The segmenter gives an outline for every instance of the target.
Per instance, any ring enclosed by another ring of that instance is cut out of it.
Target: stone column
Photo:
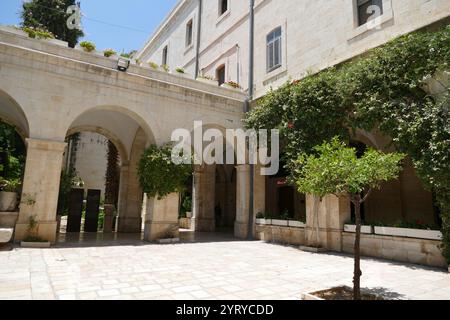
[[[265,205],[266,197],[266,176],[261,175],[261,165],[255,165],[254,182],[254,203],[253,226],[253,234],[255,237],[256,231],[256,223],[255,225],[256,218],[257,213],[266,213],[266,203]]]
[[[64,142],[51,141],[31,139],[27,139],[27,154],[24,178],[22,192],[22,203],[20,206],[20,212],[15,231],[15,240],[19,241],[27,237],[27,233],[29,218],[34,216],[38,223],[36,230],[39,237],[52,243],[56,243],[57,225],[57,207],[59,192],[60,181],[63,159],[63,155],[66,145]]]
[[[147,198],[146,205],[147,210],[145,219],[144,240],[151,242],[159,239],[168,238],[177,238],[179,235],[179,223],[178,219],[179,215],[179,193],[173,193],[162,199],[152,198]]]
[[[342,234],[345,222],[350,220],[351,215],[350,202],[349,198],[344,196],[339,198],[333,195],[328,195],[319,204],[318,218],[319,226],[319,243],[322,248],[333,251],[342,252]],[[317,246],[317,225],[314,216],[314,197],[310,195],[306,195],[306,227],[305,234],[306,246]]]
[[[191,221],[191,225],[196,232],[215,232],[215,166],[207,166],[205,167],[197,167],[194,172],[193,193],[193,216]]]
[[[235,237],[245,239],[248,237],[248,231],[250,203],[250,165],[241,165],[236,167],[237,173],[237,178],[236,185],[237,183],[236,202],[236,212],[235,233]]]

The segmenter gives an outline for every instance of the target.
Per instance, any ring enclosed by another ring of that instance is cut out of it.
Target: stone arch
[[[121,159],[129,159],[128,153],[127,150],[122,142],[115,134],[110,131],[109,130],[98,127],[90,126],[81,126],[79,127],[75,127],[68,130],[67,136],[70,136],[77,133],[86,132],[96,133],[101,135],[105,137],[111,141],[117,149],[119,153]]]
[[[26,115],[23,109],[15,99],[3,90],[0,90],[0,120],[11,125],[15,127],[17,132],[22,138],[25,142],[25,139],[30,137],[30,132],[29,123]]]

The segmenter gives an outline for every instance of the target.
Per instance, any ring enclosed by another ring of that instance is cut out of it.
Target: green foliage
[[[302,154],[294,164],[293,182],[295,183],[300,193],[312,194],[320,198],[330,194],[341,195],[355,195],[371,189],[379,189],[383,183],[397,178],[402,169],[401,162],[405,156],[404,154],[385,154],[371,149],[366,152],[363,157],[358,158],[356,149],[348,147],[336,138],[329,143],[325,143],[314,148],[318,155]]]
[[[104,56],[106,57],[110,57],[116,54],[116,51],[112,49],[107,49],[103,51]]]
[[[0,179],[0,190],[6,192],[19,192],[20,186],[21,188],[21,183],[19,179],[12,179],[8,180],[1,178]]]
[[[153,69],[155,70],[159,69],[159,67],[157,63],[153,62],[149,62],[149,66]]]
[[[177,165],[173,163],[171,157],[172,149],[172,145],[166,145],[162,147],[154,146],[149,147],[144,153],[140,161],[138,169],[139,181],[144,192],[150,197],[154,197],[163,198],[172,193],[177,192],[181,192],[185,189],[186,182],[192,173],[192,165]]]
[[[68,42],[70,47],[75,47],[78,41],[78,39],[84,35],[82,31],[75,29],[70,31],[67,27],[67,21],[70,16],[71,15],[66,13],[66,9],[70,6],[75,4],[76,0],[32,0],[23,3],[21,15],[22,21],[22,26],[25,27],[30,28],[30,30],[38,30],[52,34],[55,38]],[[41,37],[46,35],[41,33],[42,34],[35,34],[36,36]]]
[[[176,72],[181,74],[185,74],[185,70],[183,68],[179,67],[178,66],[175,70]]]
[[[425,89],[427,79],[434,78],[439,72],[450,71],[450,25],[437,31],[419,31],[397,38],[357,59],[299,80],[287,83],[277,90],[271,92],[259,101],[257,106],[247,115],[245,122],[247,127],[258,129],[280,129],[285,147],[288,166],[302,153],[310,154],[314,152],[314,147],[335,136],[346,139],[350,129],[362,129],[368,131],[379,129],[382,134],[391,137],[397,150],[408,155],[412,160],[418,175],[426,186],[435,193],[443,222],[444,246],[443,251],[450,264],[450,131],[448,109],[450,102],[450,93],[447,89],[439,99],[428,95]]]
[[[80,47],[82,47],[84,51],[89,52],[95,51],[96,47],[94,43],[88,41],[84,41],[80,43]]]
[[[169,66],[164,64],[165,65],[161,65],[161,67],[165,72],[169,72],[170,71],[170,67]]]
[[[39,28],[27,27],[23,27],[22,30],[27,33],[30,38],[37,39],[54,39],[55,37],[52,33],[44,29]]]

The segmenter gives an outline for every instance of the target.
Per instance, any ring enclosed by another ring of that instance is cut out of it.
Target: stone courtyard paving
[[[205,236],[194,244],[188,240],[176,245],[150,245],[135,239],[96,242],[88,239],[84,242],[63,243],[52,249],[24,249],[17,247],[12,251],[0,253],[0,299],[209,299],[300,299],[302,293],[342,285],[352,285],[353,258],[349,256],[334,254],[315,254],[303,252],[293,247],[287,247],[259,242],[236,241],[229,237],[215,236]],[[363,286],[392,299],[450,299],[450,275],[444,270],[364,258],[362,263],[363,277]]]

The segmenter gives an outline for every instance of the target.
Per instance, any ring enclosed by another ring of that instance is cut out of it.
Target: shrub
[[[80,47],[82,47],[85,52],[90,52],[95,51],[96,47],[94,43],[88,41],[84,41],[80,43]]]
[[[107,49],[103,51],[104,56],[106,57],[110,57],[116,54],[116,53],[117,52],[112,49]]]
[[[186,182],[192,173],[192,166],[183,164],[178,165],[172,162],[172,145],[167,145],[160,147],[153,145],[148,148],[144,153],[139,163],[138,172],[140,184],[144,192],[150,197],[157,197],[161,199],[174,192],[182,192],[185,188]]]

